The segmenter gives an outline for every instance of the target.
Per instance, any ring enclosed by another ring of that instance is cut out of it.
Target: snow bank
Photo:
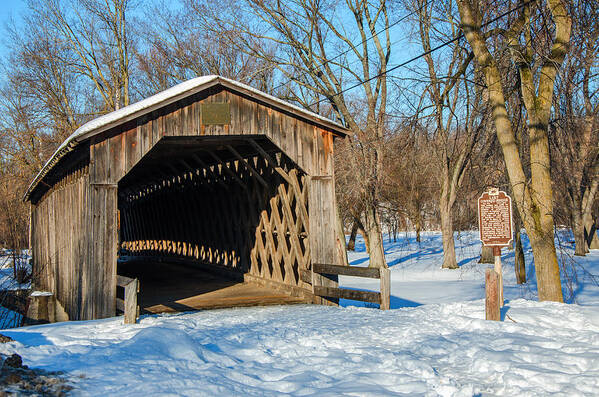
[[[559,256],[563,264],[574,259],[578,282],[572,285],[571,301],[584,304],[541,303],[521,298],[535,298],[536,290],[529,246],[525,245],[529,284],[520,287],[515,284],[512,252],[505,250],[503,256],[507,303],[502,312],[503,322],[484,321],[484,265],[477,264],[480,247],[473,233],[456,235],[456,248],[460,270],[441,270],[440,233],[426,233],[419,245],[410,234],[395,243],[386,243],[387,260],[391,266],[393,310],[388,311],[352,306],[355,302],[344,301],[341,308],[307,305],[219,310],[143,317],[137,325],[122,325],[122,317],[95,321],[62,323],[1,331],[16,341],[0,345],[0,354],[21,354],[26,365],[53,371],[64,370],[75,388],[74,395],[193,396],[233,395],[264,396],[329,396],[348,395],[371,396],[469,396],[478,395],[539,396],[549,395],[596,396],[599,389],[599,289],[592,280],[599,272],[599,252],[583,258],[571,258],[571,245]],[[358,240],[358,251],[349,255],[353,265],[367,266],[363,242]],[[379,287],[355,278],[341,278],[341,284],[375,289]]]
[[[121,318],[113,319],[32,327],[2,332],[17,341],[0,346],[0,352],[6,354],[17,352],[23,356],[25,364],[49,370],[66,370],[80,394],[99,395],[181,395],[330,396],[344,394],[366,396],[394,395],[453,396],[469,396],[481,394],[530,396],[557,393],[572,395],[591,395],[599,391],[599,317],[595,311],[581,306],[516,300],[508,303],[503,313],[511,318],[500,323],[484,321],[483,301],[424,306],[383,312],[375,309],[302,306],[235,309],[146,317],[135,326],[123,326]]]

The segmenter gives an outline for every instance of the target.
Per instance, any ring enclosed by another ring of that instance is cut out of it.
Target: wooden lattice
[[[272,155],[262,152],[264,154],[224,162],[215,156],[216,163],[208,166],[198,159],[200,166],[176,175],[150,182],[141,186],[129,187],[121,193],[119,206],[121,223],[121,254],[129,256],[152,256],[185,258],[222,266],[268,280],[289,285],[306,287],[300,276],[301,270],[309,268],[310,254],[308,239],[309,228],[307,203],[308,199],[307,177],[282,153]]]

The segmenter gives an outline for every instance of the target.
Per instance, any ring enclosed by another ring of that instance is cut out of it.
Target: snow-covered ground
[[[30,289],[30,282],[22,283],[18,283],[14,276],[13,262],[14,260],[12,253],[12,251],[4,249],[0,249],[0,290],[7,290]],[[21,254],[16,257],[17,263],[17,267],[25,269],[31,274],[31,268],[28,262],[29,258],[28,252],[24,250]]]
[[[443,258],[441,234],[437,232],[423,232],[419,244],[414,233],[402,234],[395,243],[385,240],[386,259],[391,271],[391,308],[418,306],[422,304],[460,302],[484,298],[484,278],[485,268],[493,266],[479,263],[481,247],[477,232],[455,233],[455,239],[457,261],[460,267],[458,270],[447,270],[440,267]],[[559,260],[562,267],[563,291],[565,302],[599,306],[599,250],[595,250],[584,257],[573,257],[573,238],[570,232],[561,230],[556,240]],[[532,252],[525,234],[523,239],[526,261],[527,284],[517,285],[514,267],[514,251],[503,248],[502,257],[505,299],[511,300],[520,298],[536,300],[537,293]],[[349,277],[340,277],[340,283],[344,286],[378,291],[379,280]],[[350,265],[368,266],[368,255],[365,251],[364,242],[358,237],[355,252],[348,252]],[[342,302],[346,305],[361,305],[356,302]]]
[[[507,302],[502,314],[504,322],[484,321],[484,265],[476,264],[480,248],[472,232],[456,236],[459,271],[441,270],[440,234],[428,232],[419,246],[411,234],[387,245],[387,258],[392,270],[392,311],[353,306],[356,302],[343,302],[341,308],[307,305],[233,309],[143,317],[137,325],[123,326],[121,318],[82,322],[71,322],[1,331],[17,341],[0,345],[0,354],[18,353],[23,356],[25,364],[49,370],[64,370],[75,388],[74,395],[187,395],[326,396],[341,395],[374,396],[388,395],[457,396],[492,395],[525,396],[548,395],[591,396],[599,394],[599,289],[589,274],[599,275],[599,253],[591,254],[576,264],[578,283],[563,286],[570,300],[579,304],[538,303],[532,300],[536,290],[534,280],[524,287],[515,286],[512,253],[505,250],[503,259]],[[349,255],[353,265],[367,265],[363,242],[358,241],[358,251]],[[341,285],[376,289],[376,284],[363,283],[359,279],[342,278]],[[568,244],[562,261],[571,263],[571,248]],[[532,256],[527,252],[528,266]]]

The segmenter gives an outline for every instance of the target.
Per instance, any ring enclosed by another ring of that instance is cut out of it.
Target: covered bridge
[[[312,263],[337,263],[335,244],[335,205],[333,155],[333,140],[346,134],[343,126],[237,82],[218,76],[205,76],[188,81],[144,100],[93,120],[82,126],[61,145],[32,182],[25,197],[31,204],[30,246],[32,250],[35,288],[52,292],[72,321],[115,316],[118,275],[140,279],[140,306],[150,312],[271,303],[307,302],[332,303],[313,295],[312,283],[334,286],[337,280],[311,272]]]

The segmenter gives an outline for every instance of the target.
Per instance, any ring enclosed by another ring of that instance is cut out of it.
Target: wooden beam
[[[117,275],[117,286],[122,287],[126,287],[126,286],[134,281],[135,281],[135,279],[119,275]]]
[[[226,183],[223,182],[219,176],[215,174],[205,162],[201,160],[199,156],[196,154],[192,154],[193,159],[200,164],[203,169],[214,178],[215,182],[221,184],[226,190],[230,190]]]
[[[247,160],[242,157],[231,145],[226,145],[227,149],[240,161],[243,163],[250,172],[264,187],[268,187],[268,186],[267,182],[266,182],[255,168],[250,165],[247,161]]]
[[[485,274],[485,290],[486,294],[485,301],[485,316],[486,320],[501,321],[500,306],[500,294],[499,290],[500,286],[499,281],[499,276],[497,272],[490,268],[487,268]]]
[[[253,139],[248,139],[248,140],[253,147],[270,163],[272,167],[277,167],[278,165],[268,153],[263,149],[261,145],[260,145]]]
[[[217,155],[210,151],[205,151],[212,157],[220,164],[223,169],[245,189],[247,189],[247,187],[245,183],[225,164]]]
[[[182,165],[187,169],[189,173],[194,174],[197,169],[197,167],[194,167],[189,164],[184,160],[180,159],[182,160],[179,160]],[[204,186],[208,188],[211,192],[214,192],[214,190],[212,186],[210,186],[209,182],[208,184],[204,177],[204,183],[202,183],[202,186]]]
[[[249,139],[250,144],[260,153],[275,170],[278,173],[290,184],[291,179],[286,171],[281,167],[279,165],[258,143],[253,139]]]
[[[179,159],[179,162],[186,168],[188,172],[192,172],[194,171],[194,167],[190,166],[185,160],[181,159]]]
[[[116,309],[119,311],[124,312],[125,310],[125,304],[123,299],[117,298],[116,301]]]
[[[306,283],[312,285],[312,273],[310,270],[304,269],[299,269],[300,279]]]
[[[318,286],[314,286],[314,295],[323,297],[336,298],[340,298],[380,304],[380,293],[368,291],[364,291],[331,287]]]
[[[320,274],[341,275],[361,277],[374,278],[380,278],[380,269],[376,268],[355,267],[349,266],[344,266],[328,264],[313,264],[313,271]]]

